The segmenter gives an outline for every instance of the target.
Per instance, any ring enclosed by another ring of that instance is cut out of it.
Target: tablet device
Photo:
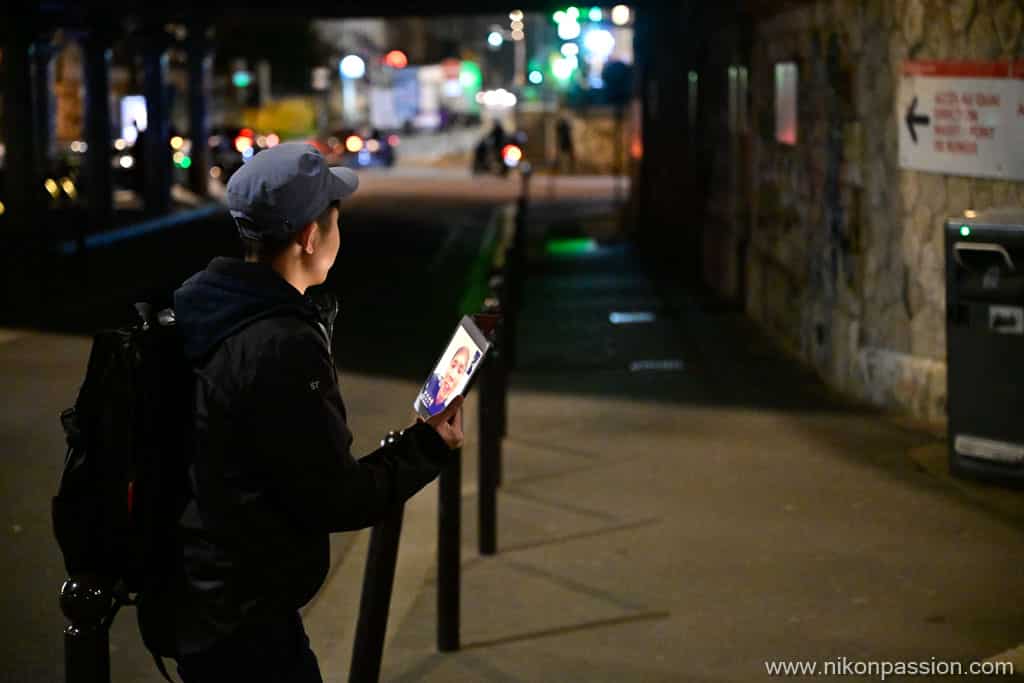
[[[460,321],[444,351],[416,397],[413,406],[416,413],[425,420],[443,411],[453,399],[467,392],[490,346],[486,337],[471,317],[465,315]]]

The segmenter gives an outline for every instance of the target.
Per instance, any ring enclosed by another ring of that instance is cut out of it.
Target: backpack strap
[[[154,653],[153,652],[152,656],[156,666],[159,671],[165,680],[166,679],[169,683],[176,683],[174,679],[170,676],[163,661],[162,657]]]

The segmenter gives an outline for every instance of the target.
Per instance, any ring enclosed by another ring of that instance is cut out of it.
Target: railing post
[[[462,452],[458,449],[440,474],[439,491],[438,579],[437,588],[437,647],[440,652],[449,652],[458,650],[460,646],[460,580],[461,547],[461,466]]]
[[[528,166],[522,170],[520,195],[517,202],[513,240],[510,251],[506,257],[506,269],[504,285],[501,292],[502,306],[504,314],[504,331],[503,338],[505,365],[510,369],[515,367],[517,360],[516,340],[518,316],[522,304],[528,260],[527,215],[529,200],[529,181],[532,173]]]
[[[478,491],[478,540],[479,552],[483,555],[494,555],[497,550],[497,506],[496,493],[498,465],[501,457],[501,441],[497,399],[498,385],[500,378],[500,348],[496,348],[487,359],[480,371],[484,373],[481,382],[479,398],[479,436]]]
[[[497,315],[498,319],[492,336],[491,358],[499,365],[500,371],[498,375],[500,389],[498,395],[498,428],[500,437],[504,438],[507,434],[507,402],[506,397],[508,373],[507,354],[507,326],[508,322],[503,312],[507,306],[509,294],[509,284],[508,259],[506,256],[506,265],[504,270],[492,275],[489,281],[490,296],[485,300],[485,312]],[[500,470],[497,480],[500,486]]]
[[[515,347],[518,310],[518,294],[520,275],[522,267],[518,262],[518,254],[514,244],[506,256],[506,264],[504,277],[497,292],[501,303],[502,317],[502,327],[499,340],[502,348],[503,362],[506,367],[510,369],[515,365]]]
[[[111,609],[112,601],[110,595],[98,581],[89,577],[74,577],[66,579],[60,590],[59,601],[61,609],[70,622],[64,632],[65,668],[65,683],[110,683],[109,625],[107,619]]]
[[[521,302],[522,286],[525,282],[527,257],[527,222],[529,206],[529,189],[532,172],[531,167],[527,164],[522,171],[520,195],[517,202],[517,209],[514,242],[514,247],[516,251],[518,274],[519,279],[517,283],[518,289],[516,293],[516,301],[517,307]]]
[[[404,506],[398,505],[372,529],[367,558],[349,677],[351,683],[375,682],[379,679],[391,597],[404,512]]]
[[[509,370],[505,352],[506,336],[504,319],[498,321],[495,337],[495,341],[498,353],[495,360],[498,367],[496,373],[497,379],[498,433],[501,438],[507,437],[507,399]],[[498,484],[501,484],[501,472],[499,467],[498,478]]]

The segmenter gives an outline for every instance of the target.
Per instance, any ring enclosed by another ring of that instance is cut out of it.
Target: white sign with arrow
[[[897,112],[899,131],[899,159],[901,168],[957,175],[1024,180],[1024,62],[960,62],[904,61]]]

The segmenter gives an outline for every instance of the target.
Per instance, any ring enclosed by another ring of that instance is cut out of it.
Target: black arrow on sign
[[[930,116],[916,113],[916,108],[918,99],[915,95],[907,111],[905,119],[912,140],[916,144],[918,140],[915,129],[915,125],[930,125]]]

